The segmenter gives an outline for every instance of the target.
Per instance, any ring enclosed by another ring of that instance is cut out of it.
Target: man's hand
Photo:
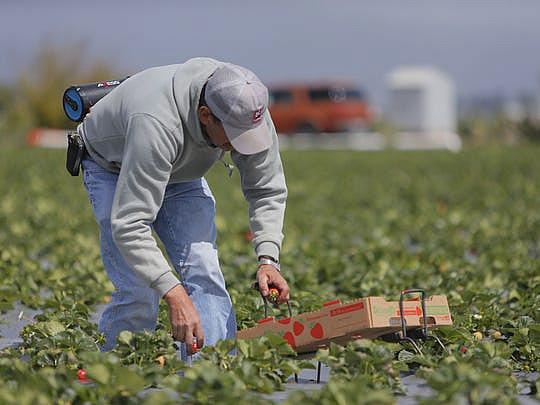
[[[180,284],[171,289],[165,294],[164,298],[168,305],[173,338],[186,343],[188,355],[193,354],[192,345],[194,336],[197,340],[197,347],[200,348],[204,345],[204,332],[199,317],[198,313],[187,293],[183,286]]]
[[[263,296],[267,297],[269,293],[269,289],[272,287],[278,289],[279,295],[277,302],[279,304],[283,303],[289,300],[289,287],[287,283],[280,273],[277,269],[270,265],[260,265],[256,276],[260,291]]]

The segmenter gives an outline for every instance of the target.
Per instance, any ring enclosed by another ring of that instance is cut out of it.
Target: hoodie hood
[[[211,58],[200,57],[191,59],[180,65],[173,76],[173,86],[174,96],[180,117],[184,127],[184,133],[191,137],[197,144],[207,144],[203,136],[197,112],[201,91],[208,78],[224,63]]]

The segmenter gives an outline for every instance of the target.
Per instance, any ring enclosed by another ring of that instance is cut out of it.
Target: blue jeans
[[[162,206],[152,227],[163,243],[170,261],[187,291],[197,310],[205,333],[205,345],[214,345],[218,340],[236,338],[236,320],[234,311],[219,264],[216,245],[215,202],[205,178],[192,181],[167,185]],[[102,350],[109,350],[114,347],[118,334],[124,330],[135,331],[154,330],[157,322],[159,295],[156,291],[148,287],[132,270],[124,260],[113,240],[111,229],[111,211],[118,175],[102,168],[92,159],[87,157],[82,161],[84,185],[87,191],[100,232],[101,256],[108,275],[115,288],[114,292],[99,321],[99,330],[105,335],[106,341]],[[185,345],[181,344],[180,354],[183,359],[187,359]]]

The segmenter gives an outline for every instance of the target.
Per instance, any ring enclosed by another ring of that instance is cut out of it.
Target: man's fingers
[[[167,303],[169,307],[169,317],[171,324],[171,331],[174,338],[179,341],[185,343],[188,355],[192,355],[198,351],[198,347],[202,347],[204,343],[204,332],[201,325],[197,311],[188,295],[175,297],[175,291],[182,293],[183,289],[173,289],[167,296]]]
[[[277,299],[277,304],[281,304],[288,301],[290,297],[290,290],[288,285],[286,281],[277,270],[270,266],[261,265],[257,274],[257,279],[259,286],[259,290],[264,297],[268,297],[271,288],[276,288],[279,292]]]
[[[263,274],[258,276],[259,290],[262,295],[266,297],[267,296],[269,292],[268,281],[268,276],[265,274]]]
[[[189,355],[191,355],[195,353],[194,349],[193,351],[194,335],[194,330],[188,327],[187,329],[186,327],[185,339],[184,341],[186,345],[187,353]]]
[[[290,290],[287,284],[285,282],[285,285],[282,285],[278,287],[278,289],[280,292],[279,299],[278,297],[278,302],[281,303],[285,302],[289,300],[289,296]]]
[[[269,277],[268,285],[275,288],[279,291],[278,303],[283,303],[289,299],[289,294],[290,290],[288,285],[284,278],[278,273],[272,276],[274,277]]]
[[[279,293],[279,295],[276,301],[280,304],[285,302],[288,301],[289,297],[289,293],[290,291],[287,283],[282,279],[273,283],[273,286],[278,289]]]
[[[182,326],[177,326],[177,339],[182,342],[185,342],[186,330],[186,328]]]
[[[199,323],[195,331],[196,342],[197,344],[197,349],[201,349],[204,345],[204,333],[203,329]]]
[[[176,340],[183,342],[185,337],[185,332],[184,328],[180,325],[176,324],[176,323],[171,321],[171,330],[173,338]]]

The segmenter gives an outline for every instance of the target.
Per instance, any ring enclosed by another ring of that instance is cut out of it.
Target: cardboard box
[[[387,301],[381,297],[367,297],[344,303],[337,300],[325,303],[320,310],[300,314],[291,318],[277,319],[270,317],[260,320],[256,326],[242,330],[237,333],[237,339],[248,339],[258,337],[270,332],[279,334],[299,353],[313,352],[322,347],[328,346],[330,342],[344,344],[352,340],[363,338],[371,339],[386,334],[402,330],[399,305],[399,301]],[[442,295],[435,295],[425,299],[427,324],[429,328],[452,324],[451,317],[446,296]],[[421,302],[417,299],[403,301],[404,316],[408,329],[417,329],[423,326],[423,316]]]

